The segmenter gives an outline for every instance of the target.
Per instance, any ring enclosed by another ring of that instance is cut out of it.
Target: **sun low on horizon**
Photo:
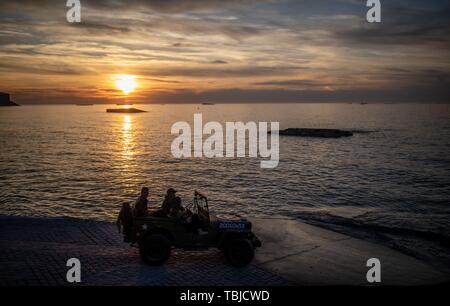
[[[135,76],[126,74],[119,74],[121,75],[116,75],[112,78],[114,78],[114,83],[117,89],[121,90],[125,95],[127,95],[133,92],[137,87],[137,82]]]
[[[448,0],[419,1],[392,0],[382,2],[382,23],[367,21],[368,6],[362,1],[337,0],[314,1],[284,0],[238,1],[204,1],[182,0],[160,1],[86,1],[83,5],[81,22],[66,22],[67,8],[56,0],[29,1],[0,1],[0,91],[9,93],[18,104],[79,103],[94,103],[115,102],[121,99],[129,102],[194,103],[213,100],[217,103],[269,103],[354,102],[425,103],[429,102],[448,103],[450,83],[450,47],[448,15]],[[250,12],[259,12],[255,18]]]

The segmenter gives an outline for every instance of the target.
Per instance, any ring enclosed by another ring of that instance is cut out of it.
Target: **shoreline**
[[[450,282],[450,275],[422,260],[394,249],[382,243],[373,241],[369,239],[362,239],[302,221],[287,219],[258,219],[254,224],[254,231],[260,235],[267,248],[258,254],[256,258],[264,267],[281,275],[297,284],[306,285],[332,286],[349,285],[370,285],[366,279],[366,274],[369,269],[366,265],[369,258],[378,258],[381,263],[382,285],[395,286],[403,286],[432,285]]]
[[[447,275],[450,275],[449,258],[442,255],[430,255],[426,247],[438,247],[439,254],[448,254],[449,246],[447,236],[402,228],[392,228],[373,225],[356,226],[350,219],[350,224],[344,224],[298,218],[296,220],[319,228],[383,246],[414,258],[420,261],[425,262]]]
[[[114,223],[68,217],[27,217],[0,215],[0,244],[2,250],[0,254],[1,270],[0,285],[33,285],[37,286],[70,285],[64,279],[66,272],[65,259],[78,256],[83,264],[87,261],[87,266],[82,275],[82,285],[252,285],[369,285],[365,279],[367,271],[366,260],[372,257],[380,258],[382,266],[382,285],[431,285],[450,281],[450,277],[428,264],[417,259],[382,245],[349,236],[296,220],[255,218],[251,220],[256,234],[263,242],[262,248],[258,249],[253,263],[246,268],[240,269],[229,267],[217,250],[198,252],[174,250],[173,255],[165,265],[160,267],[150,267],[141,263],[137,250],[122,242]]]

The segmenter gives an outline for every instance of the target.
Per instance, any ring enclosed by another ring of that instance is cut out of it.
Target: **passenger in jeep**
[[[181,218],[187,212],[181,203],[181,198],[177,196],[173,199],[169,214],[170,217]]]
[[[138,217],[144,217],[148,215],[148,199],[149,191],[148,187],[142,187],[140,196],[138,198],[135,203],[134,210],[135,216]]]
[[[119,232],[119,233],[123,233],[124,238],[124,242],[130,242],[131,240],[132,225],[133,221],[132,211],[130,206],[129,203],[123,203],[117,219],[117,224]]]
[[[165,198],[162,205],[162,212],[168,217],[171,212],[172,208],[173,208],[175,203],[174,202],[176,197],[176,193],[177,191],[172,188],[169,188],[166,193]]]

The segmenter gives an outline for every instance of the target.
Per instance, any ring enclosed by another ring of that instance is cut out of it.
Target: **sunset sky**
[[[209,1],[187,0],[99,0],[82,0],[82,22],[78,24],[67,23],[65,0],[0,1],[0,91],[10,92],[17,103],[115,103],[124,99],[124,94],[115,85],[115,76],[120,75],[133,75],[138,86],[127,97],[127,101],[137,103],[204,102],[371,102],[450,102],[450,1],[410,1],[396,0],[382,1],[382,24],[368,24],[365,18],[367,9],[365,0],[254,0],[215,0]]]

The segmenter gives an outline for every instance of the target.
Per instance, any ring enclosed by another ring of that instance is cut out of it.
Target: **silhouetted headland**
[[[279,135],[283,136],[287,136],[310,137],[329,138],[333,138],[348,137],[353,136],[353,132],[335,129],[323,129],[301,128],[289,128],[287,129],[279,131]]]
[[[106,111],[109,113],[139,113],[146,112],[146,111],[134,108],[120,108],[116,109],[107,109]]]
[[[10,94],[6,93],[0,92],[0,106],[17,106],[19,105],[10,100]]]

